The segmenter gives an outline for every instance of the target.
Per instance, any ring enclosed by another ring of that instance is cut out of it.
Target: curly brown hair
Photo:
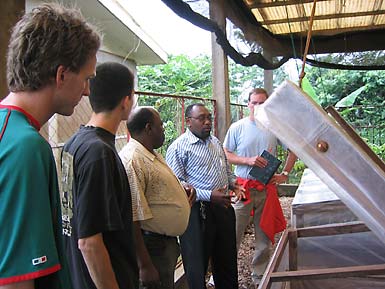
[[[64,7],[58,4],[50,3],[52,4],[44,4],[35,8],[30,12],[25,14],[13,28],[8,48],[7,59],[7,80],[9,90],[13,92],[22,91],[35,91],[45,86],[55,79],[58,66],[62,65],[74,72],[78,72],[91,56],[96,53],[100,46],[101,41],[101,37],[97,29],[86,21],[78,10]]]

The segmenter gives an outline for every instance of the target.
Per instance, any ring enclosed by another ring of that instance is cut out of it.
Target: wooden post
[[[230,112],[230,96],[229,87],[228,64],[227,56],[225,54],[221,46],[216,43],[216,37],[213,32],[211,37],[212,49],[212,68],[213,90],[213,97],[216,101],[217,111],[217,137],[222,141],[223,141],[231,121]],[[221,27],[223,31],[226,31],[226,19],[224,13],[224,0],[212,0],[210,3],[210,18],[214,21]]]
[[[288,234],[289,246],[289,271],[297,271],[298,267],[298,253],[297,249],[298,245],[298,239],[297,230],[290,230]],[[298,286],[294,280],[290,282],[290,288],[293,289],[298,288]]]
[[[273,91],[273,70],[264,70],[264,89],[267,91],[268,95],[271,95]],[[263,53],[263,55],[267,60],[272,61],[272,57],[271,57],[270,53],[265,50]]]

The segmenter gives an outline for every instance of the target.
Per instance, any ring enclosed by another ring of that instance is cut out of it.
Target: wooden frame
[[[344,278],[354,276],[365,276],[385,274],[385,264],[368,265],[362,266],[339,267],[333,268],[297,270],[297,242],[299,238],[345,234],[370,231],[363,222],[351,222],[349,223],[343,223],[310,227],[294,229],[286,229],[280,239],[272,258],[257,289],[266,289],[270,288],[273,282],[285,282],[281,288],[286,288],[287,282],[290,282],[290,288],[295,289],[295,282],[301,280],[317,279],[340,278]],[[286,246],[288,246],[289,258],[289,271],[278,272],[277,269],[282,259]]]

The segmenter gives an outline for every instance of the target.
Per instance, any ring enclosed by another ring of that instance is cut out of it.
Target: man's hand
[[[146,246],[145,245],[139,221],[134,221],[134,230],[136,245],[137,258],[139,270],[139,278],[142,285],[149,288],[160,284],[160,279],[159,274],[152,261]]]
[[[288,180],[288,176],[283,174],[275,174],[271,179],[269,182],[271,184],[276,185],[280,185],[278,184],[284,183]]]
[[[159,274],[157,270],[152,263],[151,261],[148,265],[147,263],[146,266],[142,266],[139,271],[139,278],[142,286],[148,288],[158,288],[160,285],[160,279]]]
[[[246,199],[245,192],[245,188],[237,183],[236,183],[232,186],[231,191],[232,200],[231,198],[232,203],[236,203],[237,201]]]
[[[227,194],[227,185],[221,188],[214,189],[211,194],[210,201],[213,203],[217,204],[222,205],[227,208],[228,207],[231,205],[231,198],[230,194]]]
[[[263,168],[264,167],[268,164],[268,161],[264,158],[260,156],[256,156],[252,157],[246,158],[246,164],[249,166],[254,166]]]
[[[185,183],[183,183],[183,186],[188,197],[188,202],[189,200],[190,207],[192,207],[196,200],[196,191],[194,187],[189,184]]]

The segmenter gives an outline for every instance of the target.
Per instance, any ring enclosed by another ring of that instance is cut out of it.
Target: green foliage
[[[184,55],[170,56],[168,63],[154,66],[142,66],[138,67],[138,91],[143,91],[157,93],[207,98],[211,98],[212,92],[211,61],[208,56],[200,56],[192,59]],[[138,101],[140,105],[154,106],[159,112],[164,123],[166,140],[164,146],[160,149],[163,154],[171,142],[177,138],[182,132],[182,105],[175,98],[165,98],[146,96],[141,95]],[[186,100],[185,106],[189,105],[192,101]]]
[[[306,166],[303,161],[302,161],[298,159],[295,163],[290,173],[289,178],[290,183],[294,184],[298,184],[300,182],[303,172],[306,167]],[[283,160],[279,170],[283,170],[284,164],[285,166],[284,160],[286,160],[287,154],[287,150],[280,146],[277,149],[277,153],[278,159]]]
[[[187,96],[192,96],[212,99],[212,83],[211,58],[204,55],[193,58],[183,55],[169,57],[168,63],[154,66],[142,66],[138,67],[138,91]],[[181,115],[183,115],[182,106],[180,102],[175,99],[169,98],[156,98],[143,95],[139,97],[138,104],[143,105],[153,106],[160,112],[162,120],[165,122],[165,129],[166,139],[165,144],[162,149],[163,152],[173,140],[183,132]],[[247,97],[242,99],[242,96],[254,87],[263,87],[264,70],[256,66],[250,67],[244,67],[234,63],[231,59],[229,62],[229,73],[231,102],[236,103],[243,103],[247,102]],[[274,71],[274,79],[278,81],[277,86],[286,76],[283,69]],[[238,120],[240,114],[233,109],[234,121]],[[187,107],[194,100],[186,100],[183,107]],[[209,109],[213,109],[210,102],[205,102]]]
[[[324,107],[330,105],[334,105],[339,101],[360,88],[365,86],[365,87],[356,99],[355,105],[383,105],[385,98],[385,90],[383,89],[385,84],[385,71],[358,71],[336,70],[327,69],[312,67],[307,67],[306,75],[313,87],[320,100],[320,104]]]
[[[339,112],[368,142],[374,151],[384,159],[385,153],[385,131],[381,128],[385,126],[385,112],[383,108],[385,104],[385,71],[349,71],[325,69],[306,66],[306,79],[303,83],[305,91],[324,107],[344,102],[344,108],[340,108]],[[201,56],[194,58],[181,55],[179,56],[170,56],[168,63],[163,65],[147,66],[138,67],[138,90],[158,93],[178,95],[186,95],[212,99],[211,57],[207,56]],[[234,103],[247,103],[247,92],[253,87],[263,87],[264,71],[256,66],[250,67],[244,67],[229,60],[230,101]],[[171,98],[157,98],[146,96],[140,96],[139,105],[151,105],[158,109],[164,122],[166,138],[165,144],[162,148],[163,153],[168,146],[182,131],[182,102]],[[366,61],[372,61],[378,57],[378,53],[368,53],[354,57],[339,55],[330,55],[318,60],[339,63],[358,63],[365,66]],[[299,181],[305,166],[302,161],[297,161],[289,180],[293,182]],[[273,71],[275,88],[287,77],[283,67]],[[232,121],[236,121],[241,116],[239,107],[232,107]],[[184,108],[193,101],[187,99],[184,104]],[[211,108],[210,101],[206,103]]]
[[[302,90],[308,94],[316,103],[320,104],[320,101],[317,95],[314,90],[314,89],[306,76],[302,79]]]
[[[236,63],[230,59],[229,62],[229,73],[230,99],[232,103],[238,103],[242,104],[247,103],[247,91],[255,87],[263,87],[264,75],[264,70],[256,66],[249,67],[245,67]]]
[[[385,143],[385,133],[382,128],[385,127],[385,113],[383,107],[385,103],[385,92],[384,88],[385,82],[385,71],[356,71],[334,70],[328,70],[320,68],[308,67],[306,74],[320,99],[320,104],[324,107],[331,105],[337,105],[337,103],[345,102],[346,108],[340,108],[339,112],[356,130],[361,136],[367,139],[369,143],[380,145]],[[354,102],[354,107],[350,105]]]
[[[305,171],[306,166],[302,160],[297,160],[293,167],[291,174],[290,182],[298,184],[300,182],[304,169]]]
[[[357,98],[360,94],[366,87],[367,86],[363,86],[359,88],[351,93],[347,96],[338,101],[335,106],[337,108],[348,107],[353,106]]]
[[[373,151],[375,153],[384,161],[385,161],[385,144],[379,145],[373,144],[369,144],[370,147]]]
[[[211,97],[212,93],[211,61],[209,57],[204,55],[192,59],[184,55],[177,56],[170,56],[168,63],[152,66],[142,66],[138,67],[138,91],[147,91],[166,94],[187,95],[201,97]]]

